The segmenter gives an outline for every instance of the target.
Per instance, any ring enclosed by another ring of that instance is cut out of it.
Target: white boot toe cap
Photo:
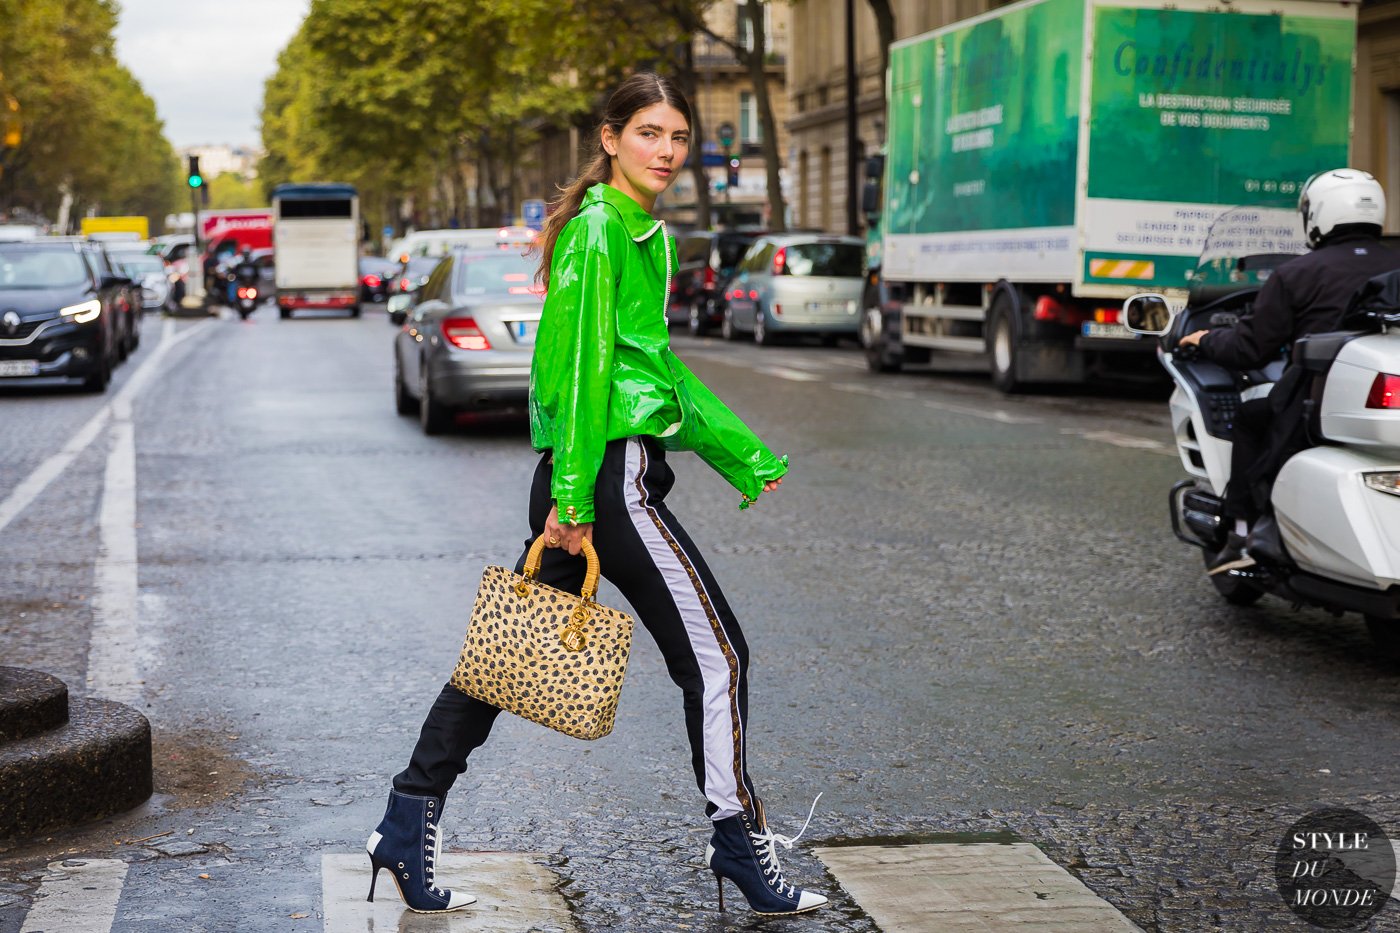
[[[476,896],[463,892],[455,891],[451,891],[448,904],[445,910],[457,910],[474,904],[477,900]]]
[[[824,905],[829,901],[826,897],[811,891],[803,890],[800,895],[797,907],[797,911],[804,911],[816,908]]]

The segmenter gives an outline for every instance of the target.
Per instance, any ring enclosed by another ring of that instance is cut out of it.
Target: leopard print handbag
[[[599,577],[599,560],[589,540],[582,541],[587,570],[581,597],[537,582],[545,542],[542,535],[531,545],[522,575],[500,566],[488,566],[483,573],[464,645],[450,684],[463,693],[570,736],[591,741],[611,733],[631,646],[634,621],[629,615],[594,603]]]

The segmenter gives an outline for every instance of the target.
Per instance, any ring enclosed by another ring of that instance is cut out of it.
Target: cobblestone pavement
[[[736,494],[688,454],[674,461],[680,481],[671,501],[740,612],[753,654],[751,764],[777,830],[795,832],[817,792],[824,794],[805,839],[783,858],[793,877],[836,892],[834,908],[764,929],[874,931],[876,926],[828,878],[806,844],[1012,833],[1032,842],[1147,931],[1308,929],[1285,910],[1271,879],[1273,850],[1294,818],[1321,805],[1353,806],[1388,828],[1400,827],[1395,740],[1400,668],[1375,656],[1360,623],[1267,601],[1245,611],[1224,605],[1166,526],[1165,491],[1178,476],[1160,392],[1109,389],[1003,399],[980,378],[950,372],[871,377],[850,348],[762,348],[676,338],[690,364],[794,466],[782,491],[739,513]],[[158,797],[138,812],[0,850],[0,933],[17,933],[47,861],[70,856],[131,860],[114,931],[310,930],[320,909],[320,855],[358,851],[456,653],[480,567],[516,556],[532,454],[519,422],[476,423],[432,439],[392,412],[388,323],[382,317],[278,320],[264,309],[248,324],[221,320],[174,352],[136,406],[143,709],[155,728]],[[614,735],[585,744],[504,718],[447,801],[447,848],[540,852],[584,932],[755,929],[742,913],[720,917],[702,860],[705,823],[690,775],[677,698],[653,645],[638,641]],[[50,669],[81,694],[87,671],[105,444],[96,443],[0,537],[0,642],[7,663]],[[86,419],[80,398],[3,396],[0,498]],[[1400,905],[1390,904],[1369,929],[1400,930]]]

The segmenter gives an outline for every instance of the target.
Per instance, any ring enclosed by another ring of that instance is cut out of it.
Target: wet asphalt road
[[[834,889],[804,843],[1009,830],[1036,844],[1148,931],[1307,929],[1283,909],[1272,878],[1272,851],[1296,816],[1321,805],[1348,805],[1400,830],[1399,668],[1374,656],[1361,623],[1265,601],[1246,611],[1225,606],[1200,573],[1200,559],[1166,529],[1165,491],[1182,473],[1168,442],[1164,392],[1110,389],[1004,399],[979,374],[927,372],[871,376],[853,347],[768,349],[676,336],[677,351],[779,452],[792,455],[790,479],[751,511],[693,455],[674,457],[679,482],[669,501],[707,556],[745,626],[752,651],[750,766],[778,831],[795,832],[814,794],[825,794],[803,844],[784,861],[796,879]],[[319,930],[321,854],[358,851],[381,813],[389,777],[404,764],[426,707],[453,666],[481,566],[515,560],[534,457],[521,420],[470,424],[435,439],[392,410],[390,327],[381,312],[281,320],[265,307],[249,323],[215,319],[174,349],[135,404],[141,705],[155,729],[158,797],[139,812],[0,851],[0,933],[16,933],[45,862],[68,855],[132,860],[114,931]],[[677,694],[653,645],[640,638],[613,736],[587,745],[505,717],[447,801],[447,847],[544,853],[583,931],[726,930],[701,860],[705,820],[689,769]],[[52,671],[81,696],[87,674],[105,434],[0,535],[0,662]],[[105,403],[92,395],[0,390],[0,500]],[[784,930],[876,930],[837,889],[834,909],[777,924]],[[118,375],[117,389],[160,339],[160,322],[148,318],[143,349]],[[1400,929],[1400,904],[1391,904],[1370,929]],[[172,830],[153,844],[115,845]]]

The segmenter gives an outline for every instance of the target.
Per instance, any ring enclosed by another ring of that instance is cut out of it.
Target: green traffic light
[[[204,181],[201,175],[191,175],[188,179],[188,183],[191,188],[199,188],[203,186]]]

